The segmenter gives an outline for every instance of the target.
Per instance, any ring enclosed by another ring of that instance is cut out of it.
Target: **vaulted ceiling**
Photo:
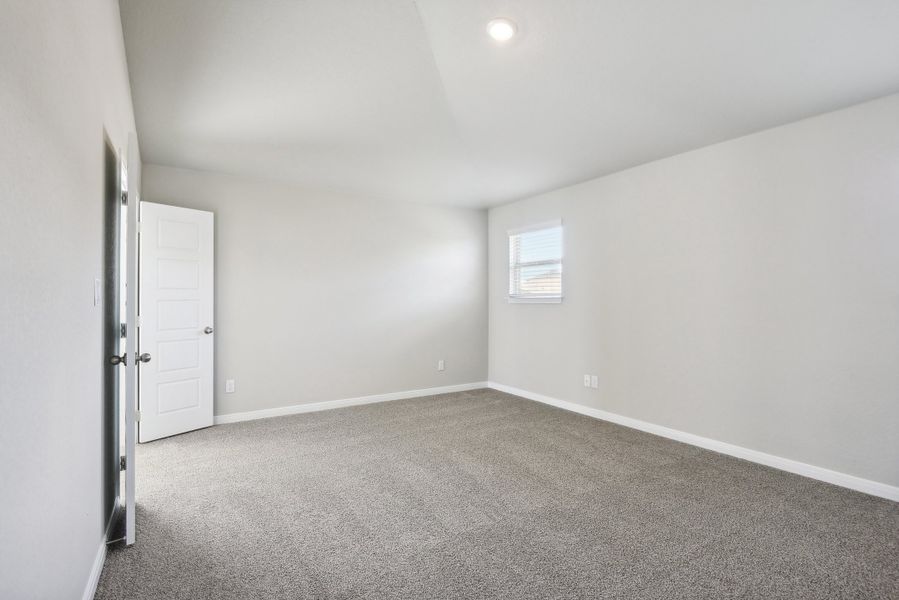
[[[373,197],[480,207],[498,204],[899,91],[899,1],[889,0],[121,0],[122,18],[142,155],[144,162],[279,180]],[[486,36],[486,23],[498,15],[516,21],[520,34],[503,46]]]

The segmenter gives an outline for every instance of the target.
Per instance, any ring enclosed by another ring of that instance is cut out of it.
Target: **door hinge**
[[[135,422],[140,422],[141,420],[141,411],[139,410],[135,410],[134,415]]]
[[[136,233],[140,234],[141,230],[141,223],[142,222],[138,221],[136,223]]]
[[[125,471],[127,467],[127,457],[125,456],[120,456],[120,462],[119,460],[120,466],[120,471]]]
[[[141,317],[142,316],[138,315],[136,317],[136,325],[138,328],[141,327]]]
[[[120,326],[120,337],[125,338],[127,335],[127,328],[126,323],[121,323]]]

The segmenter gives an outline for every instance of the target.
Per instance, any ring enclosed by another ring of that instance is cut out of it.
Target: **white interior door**
[[[139,439],[144,442],[213,425],[213,364],[214,264],[213,243],[214,215],[210,212],[142,202],[140,213],[140,328],[139,335],[140,353],[150,353],[153,359],[140,367],[140,406]]]
[[[137,320],[138,256],[137,233],[138,212],[140,201],[140,178],[141,166],[136,135],[129,135],[123,191],[127,194],[125,230],[125,282],[126,288],[124,309],[125,337],[125,356],[136,358],[138,353],[136,324]],[[133,359],[125,360],[124,415],[123,423],[124,435],[125,476],[124,486],[125,512],[125,537],[127,546],[135,542],[135,455],[137,392],[137,361]]]

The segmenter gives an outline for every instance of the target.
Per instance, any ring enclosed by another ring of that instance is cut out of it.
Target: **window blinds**
[[[510,280],[509,287],[509,296],[513,299],[560,299],[562,295],[562,222],[554,222],[521,230],[509,231]]]

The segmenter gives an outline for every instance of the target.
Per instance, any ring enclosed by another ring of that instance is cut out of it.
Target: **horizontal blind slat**
[[[510,265],[510,280],[509,295],[519,298],[536,297],[561,297],[562,227],[556,226],[543,229],[525,231],[509,235]]]

